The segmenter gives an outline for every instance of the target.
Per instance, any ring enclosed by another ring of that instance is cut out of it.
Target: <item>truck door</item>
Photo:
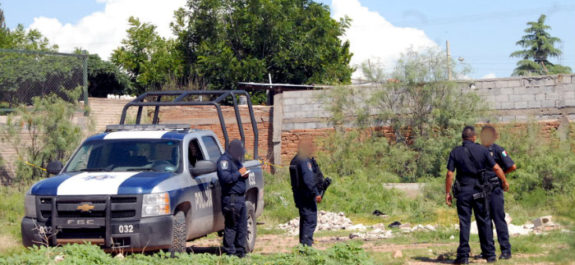
[[[221,188],[220,184],[218,180],[217,174],[213,175],[212,183],[214,183],[212,191],[213,203],[213,225],[214,223],[213,231],[218,231],[223,230],[224,226],[224,219],[221,208]],[[207,152],[207,159],[212,161],[216,164],[222,153],[222,151],[216,139],[212,136],[204,136],[200,139],[202,139],[203,147],[206,154]]]
[[[191,210],[192,216],[188,219],[190,222],[188,232],[188,238],[196,238],[213,232],[214,222],[214,209],[215,205],[214,194],[214,186],[215,188],[214,178],[217,179],[217,172],[213,172],[208,174],[193,177],[196,184],[191,187],[190,202],[191,200]],[[187,151],[187,160],[190,172],[196,164],[197,161],[206,160],[207,154],[197,138],[189,140]]]

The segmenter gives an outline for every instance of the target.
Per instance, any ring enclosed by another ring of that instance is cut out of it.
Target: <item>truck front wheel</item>
[[[186,253],[187,229],[186,218],[184,212],[179,211],[174,217],[172,232],[172,244],[169,250],[173,258],[175,255],[175,253]]]
[[[250,201],[246,201],[247,221],[247,231],[248,229],[247,238],[247,251],[250,253],[254,251],[256,239],[257,230],[256,223],[255,207],[253,203]]]

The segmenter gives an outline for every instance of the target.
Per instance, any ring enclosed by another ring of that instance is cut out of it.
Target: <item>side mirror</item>
[[[215,162],[208,160],[199,160],[201,161],[197,161],[195,167],[191,168],[191,173],[193,176],[197,176],[206,174],[214,172],[217,170],[217,166]]]
[[[60,173],[60,172],[63,168],[63,164],[59,161],[53,161],[47,164],[46,170],[49,174],[53,175],[56,175]]]

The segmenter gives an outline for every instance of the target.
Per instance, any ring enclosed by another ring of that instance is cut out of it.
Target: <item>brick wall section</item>
[[[219,121],[217,112],[214,107],[201,107],[178,107],[166,108],[160,112],[160,123],[169,124],[190,124],[192,128],[198,129],[211,130],[215,132],[218,136],[220,142],[223,146],[225,142]],[[272,136],[273,130],[271,121],[273,108],[268,106],[254,106],[254,115],[257,123],[258,131],[258,153],[260,158],[271,161],[273,157],[272,150]],[[243,129],[246,141],[246,148],[248,155],[253,156],[253,131],[247,106],[239,106],[240,110]],[[229,140],[240,139],[240,134],[233,107],[222,106],[222,111],[226,124]]]
[[[324,128],[322,129],[314,129],[292,130],[282,132],[281,157],[281,165],[287,165],[297,152],[297,147],[300,140],[304,137],[310,137],[319,139],[324,138],[330,134],[335,132],[333,128]],[[543,137],[547,138],[555,134],[561,125],[561,121],[556,120],[552,121],[544,121],[537,123],[540,127],[540,133]],[[386,126],[384,127],[380,127],[368,129],[366,130],[366,134],[377,133],[375,134],[388,138],[391,142],[395,137],[394,130],[390,127]],[[518,124],[513,124],[511,129],[519,131],[526,129],[526,123],[516,123]],[[502,128],[509,125],[504,123],[495,124],[495,128]],[[480,127],[484,124],[479,124],[476,126]],[[575,131],[570,131],[572,135]],[[357,140],[361,142],[361,139]]]

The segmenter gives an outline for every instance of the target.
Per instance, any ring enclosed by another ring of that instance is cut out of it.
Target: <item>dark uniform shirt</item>
[[[511,158],[504,148],[496,144],[494,144],[489,147],[488,146],[488,150],[494,159],[497,164],[501,166],[501,168],[505,171],[512,167],[515,163]]]
[[[246,191],[246,179],[241,176],[239,169],[243,167],[242,162],[236,161],[226,152],[219,159],[217,165],[217,172],[218,178],[222,188],[222,196],[237,195],[244,195]]]
[[[447,169],[450,171],[456,171],[457,176],[456,179],[462,186],[475,185],[477,182],[477,176],[480,170],[485,169],[493,168],[496,164],[488,149],[480,145],[467,140],[464,140],[462,145],[455,148],[451,151],[447,165]],[[468,154],[465,150],[466,147],[475,160],[475,163],[471,160]],[[476,164],[482,167],[481,168],[477,168]]]
[[[296,200],[302,198],[307,198],[319,196],[320,194],[317,188],[316,167],[314,167],[314,161],[310,158],[304,158],[299,156],[295,156],[291,161],[290,166],[294,166],[298,172],[300,179],[296,181],[298,184],[292,183],[292,187]]]

